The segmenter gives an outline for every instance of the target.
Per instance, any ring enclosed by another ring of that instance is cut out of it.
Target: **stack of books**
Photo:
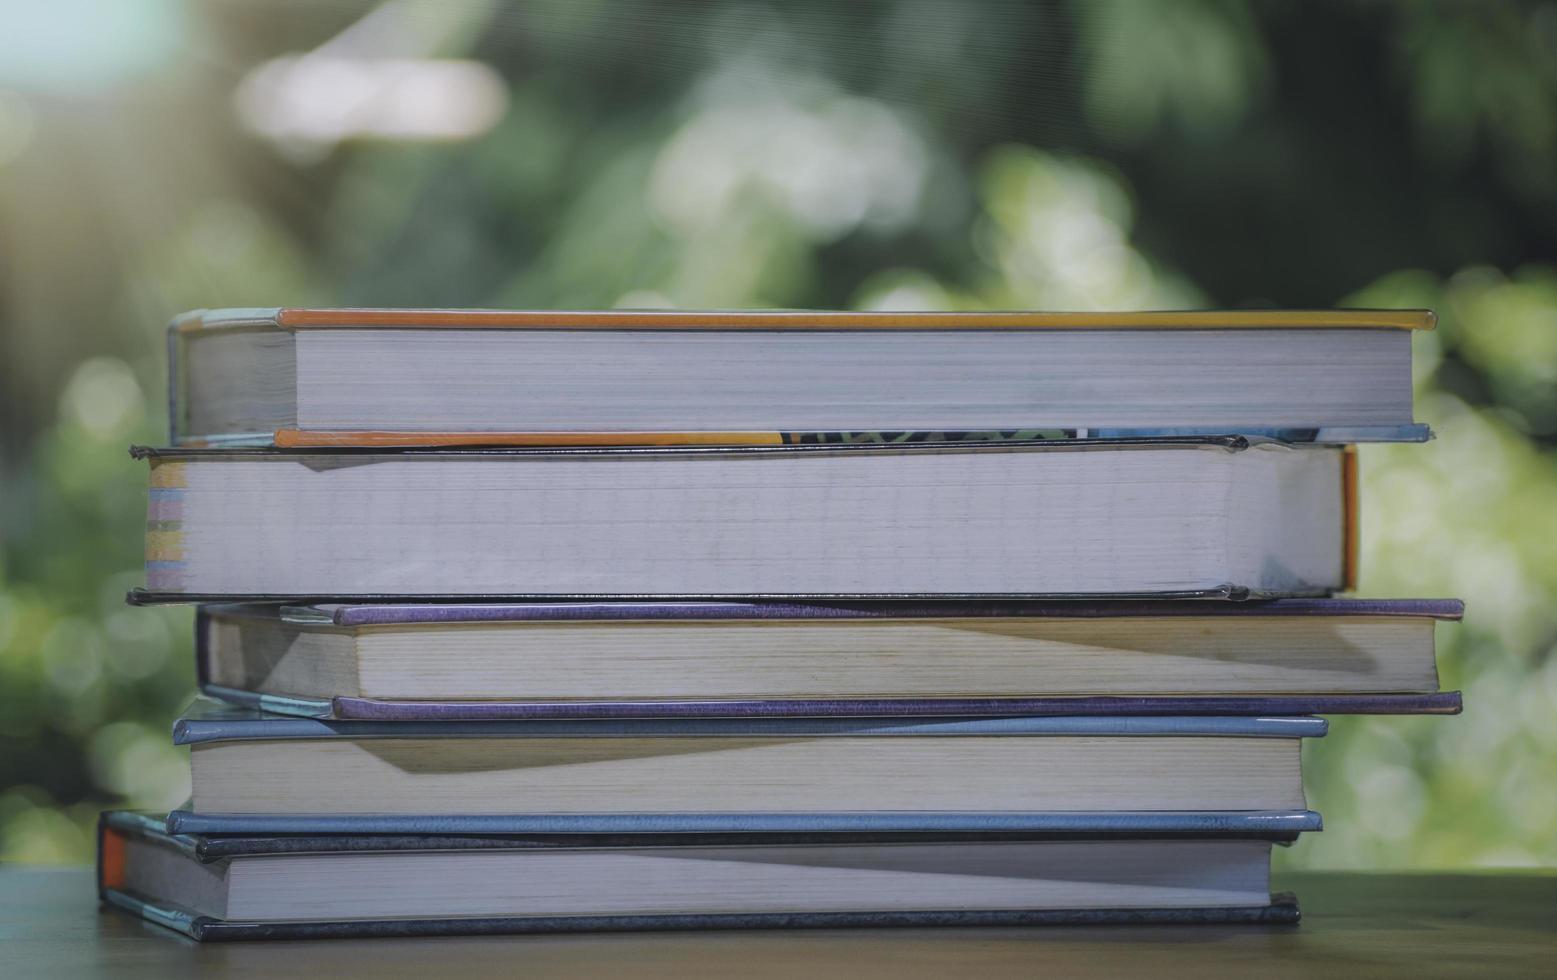
[[[1356,442],[1427,439],[1411,415],[1411,331],[1433,325],[1426,311],[1101,314],[604,313],[281,309],[194,312],[172,325],[171,447],[133,451],[150,465],[146,584],[130,601],[195,603],[200,698],[173,731],[190,750],[192,801],[171,815],[104,814],[99,883],[103,900],[200,939],[788,926],[1297,921],[1296,900],[1270,892],[1269,851],[1321,826],[1304,802],[1299,749],[1331,713],[1457,713],[1460,695],[1438,691],[1433,627],[1462,613],[1458,601],[1343,599],[1356,567]]]

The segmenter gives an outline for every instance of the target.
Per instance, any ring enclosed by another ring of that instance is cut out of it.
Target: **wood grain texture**
[[[6,977],[160,978],[183,976],[485,977],[620,976],[647,977],[849,977],[855,980],[960,977],[1260,977],[1551,977],[1557,958],[1557,874],[1411,875],[1316,873],[1279,875],[1276,886],[1298,892],[1305,912],[1299,927],[1113,927],[1022,929],[614,934],[424,940],[342,941],[199,945],[118,912],[98,911],[89,870],[0,872],[0,946]]]

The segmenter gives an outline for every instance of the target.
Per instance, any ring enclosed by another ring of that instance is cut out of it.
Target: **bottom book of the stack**
[[[105,814],[100,825],[99,886],[103,901],[200,940],[492,934],[605,930],[1132,923],[1293,923],[1299,918],[1295,898],[1269,894],[1269,849],[1318,824],[1312,813],[1178,814],[1167,820],[1145,817],[1138,826],[1219,827],[1209,832],[1130,831],[1130,815],[1069,815],[1064,832],[655,833],[506,835],[170,835],[162,818],[120,811]]]

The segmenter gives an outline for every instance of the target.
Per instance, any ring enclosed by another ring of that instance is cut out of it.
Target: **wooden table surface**
[[[385,977],[548,976],[706,978],[775,976],[880,978],[1195,976],[1201,980],[1223,977],[1557,977],[1557,874],[1419,875],[1316,873],[1279,875],[1277,886],[1297,892],[1304,910],[1303,924],[1292,927],[1070,927],[1064,928],[618,934],[406,940],[199,944],[117,912],[98,909],[87,870],[0,870],[0,975],[9,980],[27,978],[220,976],[282,978],[307,974],[320,977]]]

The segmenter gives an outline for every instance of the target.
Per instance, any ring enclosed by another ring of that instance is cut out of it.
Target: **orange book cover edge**
[[[99,840],[98,881],[99,889],[123,889],[125,882],[125,838],[122,833],[109,827],[99,825]]]
[[[274,432],[273,445],[281,449],[334,448],[478,447],[482,446],[551,447],[601,446],[606,447],[655,446],[743,446],[784,444],[779,432],[733,432],[717,431],[682,433],[668,432],[548,432],[532,433],[349,431],[316,431],[285,428]]]

